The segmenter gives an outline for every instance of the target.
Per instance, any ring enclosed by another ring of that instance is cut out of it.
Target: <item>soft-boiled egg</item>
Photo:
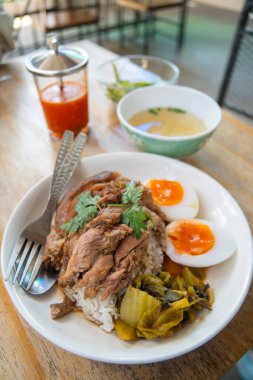
[[[172,180],[166,179],[149,179],[143,184],[151,190],[153,199],[156,204],[160,206],[163,212],[165,213],[169,220],[173,220],[193,218],[197,215],[199,208],[199,203],[198,198],[196,193],[188,184],[183,181]]]
[[[212,222],[200,219],[188,219],[171,222],[166,228],[167,242],[166,254],[174,261],[179,264],[194,267],[206,267],[218,264],[228,259],[236,250],[236,243],[231,233],[224,228]]]

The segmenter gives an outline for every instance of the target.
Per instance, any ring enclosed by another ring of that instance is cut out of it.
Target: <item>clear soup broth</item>
[[[139,112],[135,114],[129,119],[129,123],[133,126],[142,131],[157,135],[173,137],[178,136],[188,136],[198,134],[206,130],[206,126],[203,120],[192,113],[178,108],[172,108],[169,107],[165,108],[157,108],[149,109]]]

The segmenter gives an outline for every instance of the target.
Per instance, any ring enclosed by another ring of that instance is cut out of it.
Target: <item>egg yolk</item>
[[[211,230],[208,225],[192,220],[187,221],[180,221],[169,231],[168,236],[176,251],[181,254],[200,255],[205,253],[209,251],[213,247],[215,242],[215,238]]]
[[[182,186],[179,182],[175,181],[164,180],[150,179],[146,186],[150,188],[152,193],[152,195],[154,202],[162,206],[171,206],[179,203],[182,201],[184,194],[184,190]]]

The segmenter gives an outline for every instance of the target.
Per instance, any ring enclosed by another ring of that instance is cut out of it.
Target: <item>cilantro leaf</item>
[[[148,109],[148,112],[154,115],[158,115],[161,110],[161,108],[154,108],[152,109]]]
[[[97,201],[100,199],[100,195],[92,196],[90,191],[81,194],[78,196],[76,204],[74,209],[77,213],[82,212],[83,208],[87,206],[96,205]]]
[[[61,229],[74,233],[81,228],[97,215],[98,211],[97,202],[100,198],[100,194],[93,197],[90,192],[86,192],[78,196],[76,204],[74,208],[74,209],[77,213],[73,218],[68,221],[67,221],[60,226]]]
[[[141,196],[143,191],[143,189],[141,186],[137,187],[136,186],[133,182],[131,182],[126,185],[126,189],[124,193],[122,195],[122,203],[127,204],[138,204],[140,201]]]
[[[83,223],[83,227],[86,224],[97,215],[98,211],[98,208],[95,206],[89,206],[85,208],[82,213],[78,214],[81,215]]]
[[[141,237],[143,230],[147,230],[147,224],[146,226],[147,217],[142,207],[136,204],[133,205],[129,207],[122,213],[121,218],[122,223],[123,223],[133,228],[133,234],[137,240]]]
[[[60,226],[61,229],[66,230],[72,233],[76,232],[78,229],[83,227],[82,217],[81,219],[80,215],[77,215],[68,221],[64,223]]]
[[[138,240],[141,236],[143,230],[147,230],[147,223],[146,225],[147,217],[143,208],[139,205],[143,190],[143,186],[136,186],[136,183],[131,182],[126,185],[126,189],[122,195],[122,204],[126,207],[121,216],[121,222],[133,228],[133,234]]]
[[[186,111],[180,108],[173,108],[171,107],[167,109],[168,111],[178,113],[186,113]]]

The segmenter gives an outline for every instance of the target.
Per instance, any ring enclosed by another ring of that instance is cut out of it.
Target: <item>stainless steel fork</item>
[[[41,217],[27,226],[22,232],[18,241],[10,257],[7,268],[5,281],[9,278],[12,269],[16,269],[12,283],[14,284],[18,277],[20,286],[21,285],[27,290],[29,290],[35,279],[40,269],[43,259],[45,245],[47,236],[50,231],[52,218],[58,204],[60,198],[66,188],[69,181],[72,176],[79,161],[80,156],[87,138],[85,134],[81,132],[77,137],[65,157],[58,172],[58,169],[68,144],[59,152],[56,164],[57,171],[55,169],[51,187],[51,194],[46,209]],[[29,269],[30,274],[29,279],[24,286],[23,281]]]

